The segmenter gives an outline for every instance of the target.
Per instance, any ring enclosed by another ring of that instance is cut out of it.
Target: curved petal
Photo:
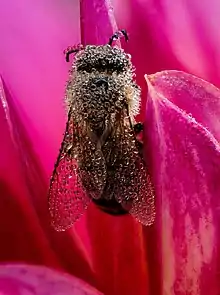
[[[0,265],[0,290],[1,294],[16,295],[22,294],[41,295],[41,294],[48,295],[54,295],[63,294],[67,295],[71,294],[78,295],[101,295],[101,293],[91,287],[85,282],[80,280],[75,277],[68,275],[64,273],[57,272],[49,268],[29,265],[12,265]]]
[[[202,79],[190,74],[180,71],[169,70],[171,71],[164,71],[148,76],[148,78],[153,86],[155,91],[166,97],[167,99],[178,107],[183,111],[190,115],[194,118],[211,132],[219,142],[220,140],[220,90],[216,87],[210,83]]]
[[[184,99],[187,88],[180,92],[179,74],[173,76],[173,78],[172,91],[170,86],[164,87],[163,80],[157,79],[162,73],[147,79],[148,87],[148,97],[146,113],[145,144],[145,153],[151,156],[152,172],[156,190],[157,213],[156,230],[157,239],[161,240],[161,246],[155,255],[160,258],[157,267],[161,267],[160,279],[162,280],[162,294],[195,295],[208,293],[212,295],[216,294],[218,283],[217,275],[219,271],[219,249],[220,241],[217,234],[220,222],[219,216],[220,200],[220,146],[214,135],[202,125],[202,121],[198,121],[178,106],[178,102]],[[200,89],[202,93],[210,94],[205,87],[192,82],[192,87]],[[203,110],[204,101],[197,102],[198,96],[194,96],[198,112]],[[210,107],[208,119],[210,130],[212,130],[213,124],[211,120],[212,113]],[[188,100],[193,104],[193,97],[188,96]],[[169,93],[175,94],[171,102]],[[184,80],[186,84],[188,80]]]

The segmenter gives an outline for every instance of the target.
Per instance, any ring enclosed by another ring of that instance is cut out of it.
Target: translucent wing
[[[51,215],[52,223],[53,227],[58,231],[63,231],[71,227],[76,220],[79,219],[88,205],[90,200],[82,184],[79,172],[79,167],[77,159],[79,148],[79,143],[77,139],[79,135],[78,133],[77,126],[73,126],[73,119],[70,111],[68,116],[68,120],[64,137],[61,147],[60,152],[53,173],[50,184],[49,193],[49,210]]]
[[[129,205],[129,211],[138,221],[147,226],[152,225],[155,219],[154,189],[152,184],[151,179],[144,162],[142,156],[139,151],[138,144],[136,140],[132,129],[127,127],[124,131],[124,139],[121,143],[121,148],[124,152],[123,165],[119,168],[117,178],[120,178],[121,185],[120,189],[118,193],[118,199],[125,208]]]
[[[109,150],[111,151],[109,155],[106,159],[108,167],[108,172],[111,171],[113,172],[108,174],[106,192],[105,196],[109,198],[114,195],[114,198],[140,222],[145,225],[150,225],[154,222],[155,216],[154,191],[152,183],[138,148],[138,144],[135,138],[130,122],[126,124],[124,122],[125,118],[122,118],[121,122],[117,123],[114,134],[112,134],[112,138],[110,138],[106,144],[104,152],[106,154]]]

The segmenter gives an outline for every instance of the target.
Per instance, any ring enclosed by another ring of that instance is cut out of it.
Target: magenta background
[[[80,33],[80,14],[78,1],[38,0],[2,0],[0,11],[0,30],[1,34],[0,53],[0,73],[4,82],[6,95],[10,111],[10,120],[5,120],[5,112],[9,108],[0,108],[0,126],[2,142],[0,149],[1,156],[0,167],[0,232],[1,236],[0,261],[21,261],[42,264],[65,270],[88,281],[106,294],[131,294],[147,295],[153,283],[153,288],[158,288],[155,294],[160,294],[162,285],[157,263],[158,258],[154,251],[155,243],[160,244],[160,240],[154,240],[155,229],[143,229],[130,217],[116,220],[91,207],[88,212],[76,226],[67,233],[57,234],[49,227],[46,204],[46,193],[49,179],[60,144],[65,124],[65,113],[63,102],[65,83],[70,65],[65,63],[63,51],[67,46],[80,42],[81,36],[86,42],[99,43],[106,42],[110,33],[114,30],[108,21],[103,1],[84,1],[83,17],[88,19],[84,23],[84,31]],[[130,43],[123,46],[132,54],[137,71],[137,79],[143,90],[143,97],[146,97],[146,85],[143,75],[166,69],[179,69],[198,75],[215,84],[220,85],[219,69],[220,56],[218,32],[219,24],[220,6],[217,0],[189,0],[118,0],[114,0],[116,22],[110,17],[113,26],[127,29],[130,35]],[[13,122],[13,129],[9,129],[8,123]],[[212,295],[217,294],[216,284]],[[142,107],[142,119],[145,108]],[[95,4],[94,11],[90,5]],[[12,141],[16,137],[16,144]],[[167,295],[165,289],[162,294]],[[190,294],[196,295],[196,291]],[[103,35],[99,34],[102,29]],[[84,243],[83,247],[80,237]]]

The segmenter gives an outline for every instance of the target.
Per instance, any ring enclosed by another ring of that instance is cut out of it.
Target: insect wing
[[[149,226],[153,224],[155,219],[155,194],[154,189],[151,178],[140,156],[135,159],[136,160],[134,164],[134,177],[135,181],[133,184],[135,190],[131,208],[129,211],[135,218],[145,226]]]
[[[115,175],[118,184],[118,188],[116,191],[116,197],[119,203],[127,210],[140,222],[144,225],[148,226],[153,224],[155,219],[154,189],[150,176],[147,171],[146,167],[138,148],[136,140],[133,133],[129,130],[125,131],[123,136],[123,140],[118,143],[120,147],[121,153],[123,156],[121,160],[118,168]]]
[[[78,220],[88,206],[89,202],[89,199],[83,186],[80,179],[78,171],[79,171],[78,164],[75,155],[77,155],[77,134],[75,129],[74,131],[73,120],[70,113],[69,114],[64,139],[61,146],[60,153],[57,160],[53,173],[50,184],[49,193],[49,209],[52,221],[53,227],[58,231],[64,231],[72,226],[75,221]]]

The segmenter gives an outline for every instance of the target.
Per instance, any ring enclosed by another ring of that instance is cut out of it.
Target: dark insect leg
[[[80,45],[72,46],[68,47],[65,51],[64,49],[64,53],[66,57],[66,62],[69,62],[69,56],[74,53],[76,53],[84,49],[83,45],[79,44]]]
[[[117,40],[123,37],[124,37],[126,42],[129,40],[128,35],[126,30],[121,30],[116,32],[110,37],[109,42],[109,43],[107,44],[112,45],[113,41]]]
[[[134,132],[137,136],[140,132],[142,132],[144,128],[144,127],[143,123],[139,123],[141,122],[138,123],[133,126]]]
[[[121,32],[125,38],[126,43],[128,40],[129,40],[127,31],[123,29],[122,31],[121,29]]]

